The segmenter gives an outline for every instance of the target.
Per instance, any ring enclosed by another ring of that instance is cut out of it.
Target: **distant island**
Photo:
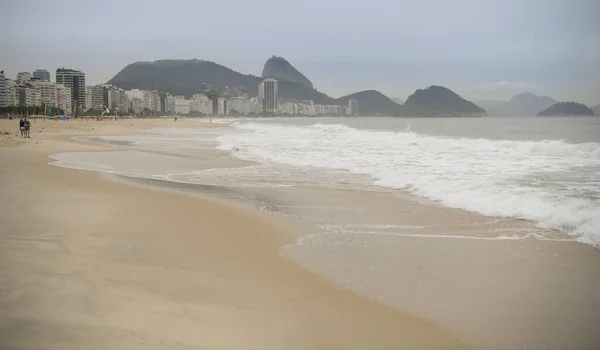
[[[449,89],[441,86],[431,86],[425,89],[419,89],[409,96],[404,105],[402,111],[402,115],[417,116],[483,116],[487,114],[486,111],[473,103],[464,99]]]
[[[591,108],[596,116],[600,116],[600,104],[598,105],[597,105],[593,107],[591,107]]]
[[[359,101],[360,111],[361,115],[370,115],[374,116],[378,115],[393,116],[398,116],[401,106],[393,101],[391,99],[380,92],[375,90],[366,90],[341,97],[335,100],[339,105],[347,105],[349,100],[353,99]]]
[[[508,101],[481,101],[477,104],[484,108],[485,108],[488,113],[493,116],[509,117],[512,116],[534,116],[556,103],[558,102],[548,96],[539,96],[530,92],[524,92],[515,96]]]
[[[539,116],[593,116],[594,112],[588,107],[582,104],[573,102],[561,102],[553,105],[541,112],[536,115]]]
[[[282,57],[273,56],[265,62],[262,77],[240,73],[214,62],[195,59],[188,60],[170,59],[147,62],[138,62],[129,64],[108,81],[108,84],[127,90],[133,89],[148,90],[189,98],[195,94],[207,94],[229,98],[243,97],[252,98],[258,97],[258,86],[264,77],[275,77],[278,82],[278,94],[281,99],[288,101],[301,101],[326,106],[348,106],[349,100],[358,100],[360,116],[408,116],[424,117],[447,116],[479,116],[486,115],[486,111],[473,103],[464,99],[449,89],[439,86],[433,86],[415,91],[404,104],[397,103],[377,90],[367,90],[336,98],[331,97],[315,89],[311,81]]]

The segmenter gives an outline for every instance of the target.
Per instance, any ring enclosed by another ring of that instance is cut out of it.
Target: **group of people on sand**
[[[26,118],[21,118],[19,122],[19,127],[21,135],[21,137],[26,138],[30,138],[30,121]]]

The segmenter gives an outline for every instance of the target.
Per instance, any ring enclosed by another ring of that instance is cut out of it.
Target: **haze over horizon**
[[[369,2],[350,2],[339,0],[306,0],[299,4],[270,0],[216,2],[181,0],[167,2],[146,1],[142,4],[131,1],[105,0],[101,10],[91,9],[82,14],[82,4],[73,0],[42,1],[25,0],[2,4],[3,19],[0,28],[5,35],[0,38],[0,66],[10,78],[22,71],[46,69],[53,73],[59,66],[85,71],[88,84],[105,83],[129,63],[171,58],[186,59],[195,58],[213,61],[245,74],[260,75],[264,62],[273,55],[283,56],[312,81],[317,89],[335,97],[367,89],[379,90],[389,96],[404,99],[416,89],[432,85],[443,85],[472,100],[506,99],[525,91],[550,96],[557,100],[581,102],[591,106],[600,103],[600,3],[593,0],[543,0],[519,1],[431,0],[418,2],[373,0]],[[61,18],[70,24],[58,24]]]

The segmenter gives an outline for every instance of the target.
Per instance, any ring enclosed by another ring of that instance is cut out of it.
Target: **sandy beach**
[[[467,348],[461,339],[436,325],[412,315],[372,302],[302,268],[281,256],[279,248],[294,241],[291,228],[261,213],[246,211],[217,201],[150,189],[108,179],[105,174],[50,166],[49,154],[78,151],[107,151],[107,147],[73,141],[71,136],[125,134],[141,129],[173,126],[173,119],[160,120],[84,121],[55,122],[38,120],[32,123],[32,139],[23,140],[15,136],[17,121],[0,120],[0,178],[2,182],[0,240],[0,349],[462,349]],[[202,126],[194,120],[177,121],[177,126]]]

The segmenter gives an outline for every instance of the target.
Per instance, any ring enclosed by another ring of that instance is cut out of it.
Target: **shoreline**
[[[142,126],[135,122],[90,130],[90,122],[69,121],[55,130],[44,130],[40,138],[33,123],[32,140],[18,142],[17,147],[0,147],[3,161],[0,170],[5,189],[1,203],[4,223],[0,229],[1,303],[4,311],[0,317],[0,345],[9,348],[75,349],[134,348],[182,348],[215,347],[225,349],[363,349],[367,348],[456,349],[469,348],[461,340],[427,321],[373,302],[340,287],[280,256],[278,248],[294,240],[285,234],[286,229],[260,213],[247,213],[215,201],[109,181],[100,173],[62,168],[48,164],[52,153],[111,149],[96,145],[86,145],[65,139],[78,134],[125,134]],[[183,123],[168,121],[166,125],[181,127]]]

